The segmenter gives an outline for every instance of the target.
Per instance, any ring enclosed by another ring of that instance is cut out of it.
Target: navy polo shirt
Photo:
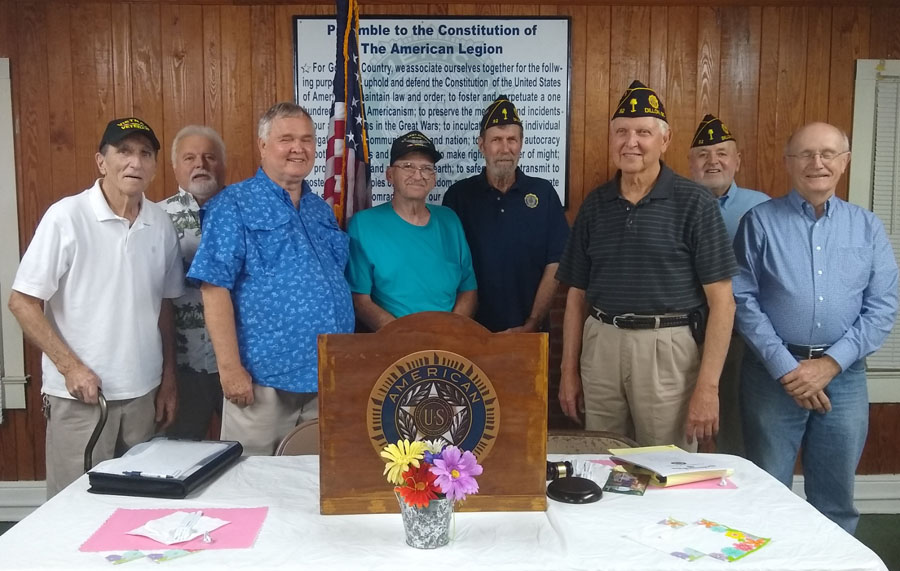
[[[443,204],[453,209],[461,220],[472,255],[478,290],[478,306],[475,319],[491,331],[499,331],[523,325],[530,315],[536,293],[546,265],[559,262],[570,230],[556,191],[547,180],[527,176],[517,168],[515,183],[505,194],[488,184],[484,170],[478,175],[459,181],[450,187],[444,196]]]

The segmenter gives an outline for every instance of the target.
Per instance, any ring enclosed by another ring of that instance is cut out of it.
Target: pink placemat
[[[267,515],[268,507],[254,508],[208,508],[144,509],[117,509],[79,549],[83,552],[138,550],[171,549],[200,550],[205,549],[235,549],[252,547]],[[150,521],[178,511],[196,511],[199,509],[206,516],[217,518],[231,522],[209,533],[213,543],[204,543],[201,536],[186,542],[168,546],[146,537],[126,533],[141,526]]]
[[[662,487],[656,486],[648,486],[648,489],[679,490],[702,489],[714,489],[718,490],[737,489],[737,487],[730,478],[725,477],[725,485],[720,485],[722,479],[718,478],[683,484],[675,486]],[[615,467],[617,465],[614,461],[606,459],[599,459],[591,461],[598,464]]]

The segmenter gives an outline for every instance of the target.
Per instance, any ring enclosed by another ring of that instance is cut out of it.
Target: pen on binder
[[[170,475],[162,474],[155,474],[146,472],[138,471],[124,471],[123,474],[127,476],[137,476],[157,478],[166,479],[173,479],[174,477]]]

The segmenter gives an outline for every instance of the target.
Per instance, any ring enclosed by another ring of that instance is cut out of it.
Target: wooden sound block
[[[494,334],[470,319],[452,313],[425,312],[398,319],[372,334],[319,335],[320,513],[343,514],[399,512],[392,485],[385,479],[381,448],[402,436],[429,439],[440,436],[475,454],[485,470],[478,480],[480,491],[456,507],[464,511],[534,511],[546,509],[546,478],[548,334]]]

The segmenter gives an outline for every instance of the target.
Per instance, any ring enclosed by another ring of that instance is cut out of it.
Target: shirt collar
[[[729,198],[733,197],[736,193],[737,186],[735,181],[733,181],[729,187],[723,195],[718,197],[720,207],[724,208],[727,202],[729,202]]]
[[[103,193],[101,186],[101,179],[97,179],[92,187],[88,191],[89,200],[96,219],[101,222],[112,220],[128,220],[116,214],[112,211]],[[149,203],[142,194],[140,208],[138,214],[132,226],[139,224],[149,226],[151,222],[147,213],[147,207],[145,203]]]
[[[810,217],[816,220],[815,212],[813,206],[806,201],[795,189],[792,189],[787,198],[790,204],[792,204],[800,213]],[[831,217],[839,200],[834,194],[825,201],[825,217]]]
[[[178,189],[178,201],[184,206],[190,209],[195,210],[199,210],[200,207],[194,196],[182,188],[180,186]]]
[[[672,197],[674,172],[660,159],[660,172],[653,186],[648,194],[641,200],[657,200]],[[615,184],[605,189],[601,197],[605,201],[612,201],[620,197],[620,184],[622,173],[618,170],[614,178]]]
[[[479,184],[483,191],[488,192],[492,190],[500,191],[494,188],[489,182],[486,175],[486,167],[483,167],[481,173],[477,177]],[[510,191],[519,189],[522,178],[524,174],[520,168],[516,166],[515,179],[509,190]]]
[[[272,191],[275,196],[293,206],[289,193],[269,177],[261,167],[259,167],[256,174],[256,178],[264,182]],[[301,192],[301,202],[311,193],[311,188],[305,179],[302,183]]]

